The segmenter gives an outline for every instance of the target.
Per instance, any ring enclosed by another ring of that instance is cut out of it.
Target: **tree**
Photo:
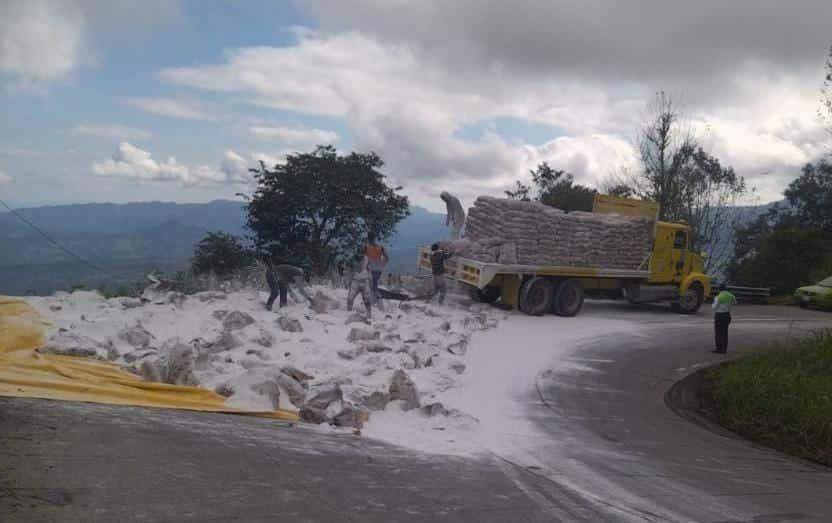
[[[515,191],[508,190],[504,191],[504,192],[508,199],[523,201],[531,201],[529,194],[531,190],[530,186],[519,181],[515,181]]]
[[[282,261],[309,266],[318,273],[322,273],[336,257],[355,254],[370,233],[383,240],[393,232],[397,223],[409,214],[408,198],[397,193],[401,188],[388,186],[379,170],[384,164],[376,153],[339,155],[333,146],[319,146],[310,153],[298,153],[287,156],[285,162],[269,170],[262,162],[259,170],[252,170],[259,185],[247,203],[247,226],[254,234],[254,244],[258,251],[276,261]]]
[[[619,183],[609,187],[604,190],[606,194],[622,198],[632,198],[635,196],[635,192],[633,188],[623,183]]]
[[[541,162],[536,169],[530,172],[533,184],[536,189],[536,194],[533,199],[542,203],[568,211],[578,210],[587,211],[592,210],[596,190],[579,184],[575,184],[573,176],[562,170],[555,170],[546,162]],[[515,191],[504,191],[508,198],[519,200],[528,201],[532,199],[529,195],[532,187],[517,180]]]
[[[774,206],[766,213],[748,225],[737,229],[735,252],[731,270],[739,281],[745,284],[772,287],[776,292],[791,293],[796,287],[817,281],[832,274],[832,170],[832,166],[824,161],[803,166],[801,176],[792,182],[785,191],[787,204]]]
[[[220,277],[227,277],[239,270],[249,266],[255,260],[252,251],[243,244],[240,239],[233,235],[221,232],[209,232],[207,236],[196,244],[192,260],[192,268],[195,274],[213,273]]]
[[[808,164],[803,167],[801,176],[790,183],[784,194],[790,206],[788,214],[803,227],[821,231],[827,233],[832,233],[832,164],[822,160],[815,164]]]
[[[832,274],[832,242],[828,236],[816,230],[810,230],[783,224],[769,224],[767,216],[763,216],[748,226],[739,230],[737,236],[737,259],[733,262],[729,271],[739,282],[748,285],[772,288],[776,294],[788,294],[800,286],[815,282]]]
[[[691,249],[706,252],[705,268],[708,273],[719,273],[729,264],[733,248],[732,234],[735,228],[747,220],[747,212],[738,205],[741,199],[749,193],[743,177],[737,175],[730,167],[721,165],[718,159],[706,152],[686,130],[672,99],[661,91],[650,105],[651,116],[640,134],[639,149],[643,171],[632,178],[630,187],[622,186],[616,189],[624,194],[630,188],[632,195],[657,202],[659,206],[659,220],[688,223],[691,229],[689,245]]]
[[[821,93],[821,106],[819,110],[819,115],[826,125],[826,130],[832,138],[832,46],[830,46],[829,52],[825,64],[825,75]]]
[[[679,114],[671,98],[661,91],[649,105],[650,119],[642,128],[639,140],[639,149],[643,170],[642,175],[635,180],[635,191],[659,204],[659,219],[669,221],[676,214],[681,203],[681,164],[685,163],[696,147],[692,138],[682,127]]]

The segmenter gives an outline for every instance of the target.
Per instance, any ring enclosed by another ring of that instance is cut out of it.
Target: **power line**
[[[8,210],[13,215],[36,231],[57,248],[61,251],[73,258],[90,267],[109,276],[113,275],[106,270],[96,265],[65,247],[43,230],[20,214],[16,210],[12,208],[4,201],[0,198],[0,204]]]

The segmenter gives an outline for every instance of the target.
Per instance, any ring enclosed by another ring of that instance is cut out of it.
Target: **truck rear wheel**
[[[679,297],[678,301],[671,306],[673,310],[682,314],[695,314],[699,309],[704,299],[702,287],[697,284],[693,284]]]
[[[519,306],[520,310],[530,315],[542,315],[549,311],[552,307],[554,295],[554,289],[551,281],[547,278],[533,277],[524,282],[521,288]]]
[[[558,283],[554,298],[553,311],[556,315],[569,317],[576,316],[582,307],[584,299],[584,291],[580,281],[573,279],[567,279]]]
[[[501,297],[501,290],[499,286],[490,285],[480,289],[472,286],[470,290],[470,295],[472,299],[478,302],[490,304],[494,303]]]

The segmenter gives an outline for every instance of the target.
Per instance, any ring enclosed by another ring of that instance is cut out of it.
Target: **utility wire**
[[[12,208],[4,201],[0,198],[0,204],[8,210],[13,215],[36,231],[41,235],[49,242],[61,251],[84,264],[96,270],[109,276],[113,276],[110,272],[91,262],[62,245],[43,230]]]

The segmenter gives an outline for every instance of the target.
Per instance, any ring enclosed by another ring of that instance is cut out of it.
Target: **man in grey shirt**
[[[440,198],[445,202],[447,214],[446,217],[446,226],[449,226],[451,230],[450,235],[450,240],[456,240],[460,239],[461,231],[465,222],[465,213],[459,199],[449,194],[446,190],[440,194]]]
[[[364,303],[368,321],[371,317],[371,296],[372,292],[370,279],[371,279],[367,255],[359,254],[353,259],[347,303],[347,310],[352,312],[355,298],[360,294]]]

